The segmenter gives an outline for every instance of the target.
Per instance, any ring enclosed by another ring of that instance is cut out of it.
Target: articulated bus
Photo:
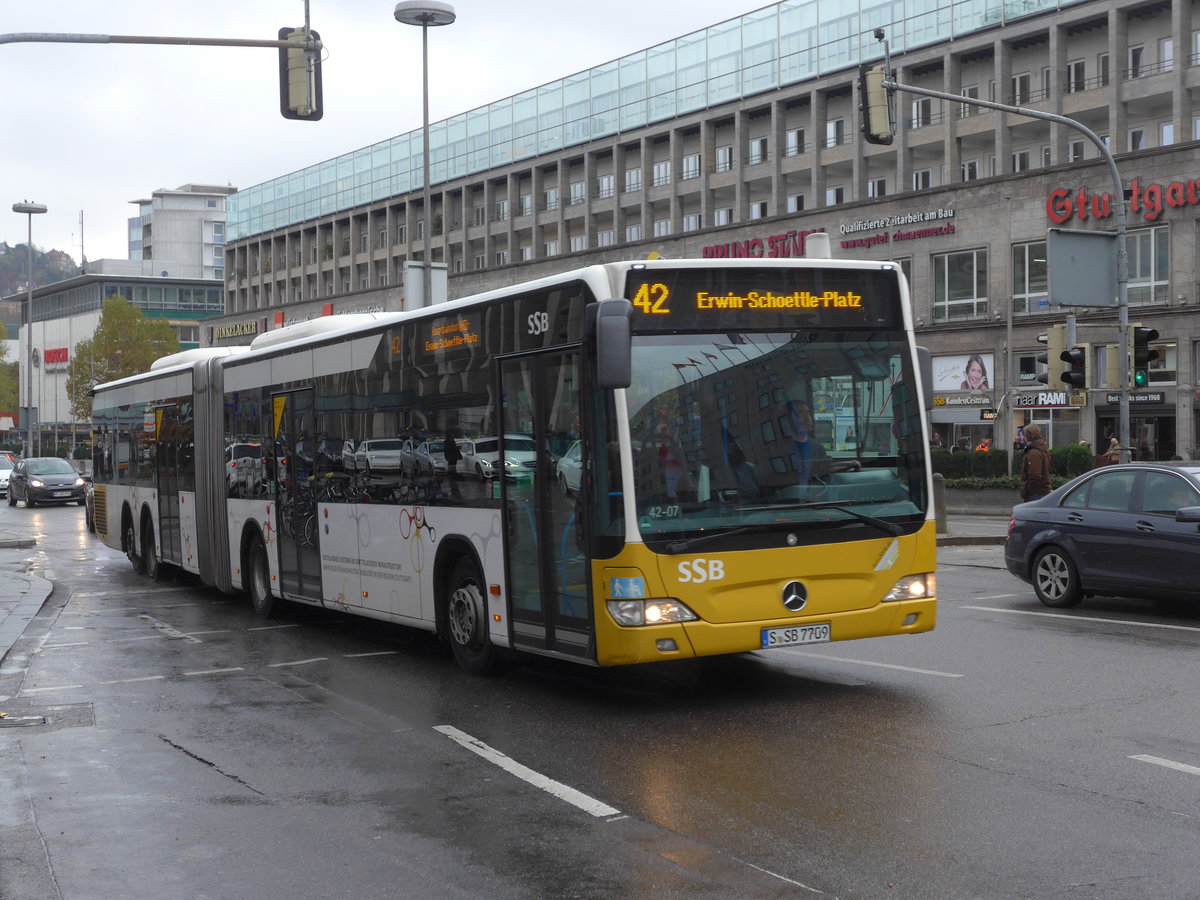
[[[482,674],[513,650],[608,667],[931,630],[936,623],[935,535],[926,426],[929,355],[915,345],[906,281],[893,263],[818,259],[760,260],[657,260],[601,265],[403,313],[332,316],[268,332],[245,348],[189,351],[158,361],[150,372],[98,386],[94,392],[94,520],[100,536],[152,579],[179,568],[226,593],[243,591],[264,618],[288,602],[315,605],[436,632],[448,642],[463,669]]]

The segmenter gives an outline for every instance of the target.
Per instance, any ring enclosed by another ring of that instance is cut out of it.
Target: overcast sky
[[[11,204],[25,199],[47,205],[49,213],[33,217],[33,244],[41,250],[60,249],[80,262],[81,248],[88,259],[127,257],[127,219],[138,211],[128,202],[188,183],[250,186],[421,126],[421,30],[395,22],[391,0],[310,0],[311,25],[324,40],[324,119],[315,123],[283,119],[279,113],[277,51],[271,49],[72,43],[0,43],[0,82],[5,88],[0,156],[0,241],[25,243],[27,218],[11,212]],[[430,31],[430,119],[434,122],[767,5],[767,0],[565,0],[456,0],[457,23]],[[200,4],[153,0],[29,0],[0,4],[0,34],[70,34],[275,39],[280,27],[303,24],[304,0],[205,0]]]

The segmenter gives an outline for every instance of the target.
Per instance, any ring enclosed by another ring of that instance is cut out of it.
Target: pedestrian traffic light
[[[1132,387],[1138,389],[1145,388],[1149,383],[1149,364],[1160,357],[1158,351],[1149,347],[1150,342],[1158,339],[1159,333],[1156,329],[1135,325],[1132,328]]]
[[[314,50],[282,46],[279,50],[280,111],[285,118],[315,121],[323,117],[321,68],[319,34],[311,29],[307,33],[302,29],[285,28],[279,30],[278,39],[282,41],[307,41]]]
[[[1046,368],[1037,375],[1037,380],[1050,387],[1057,388],[1062,384],[1062,376],[1066,368],[1063,364],[1063,358],[1065,350],[1065,325],[1057,324],[1049,327],[1048,331],[1039,334],[1037,340],[1047,347],[1046,351],[1037,355],[1036,360]]]
[[[1089,345],[1082,344],[1063,351],[1059,358],[1068,364],[1061,376],[1063,382],[1078,390],[1087,389],[1087,377],[1086,370]]]
[[[861,115],[861,123],[860,127],[866,141],[873,144],[890,145],[893,141],[894,123],[893,92],[885,87],[883,83],[887,75],[884,65],[878,64],[873,66],[861,66],[859,76],[859,107]]]

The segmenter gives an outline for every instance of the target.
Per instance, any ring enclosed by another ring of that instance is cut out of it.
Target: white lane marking
[[[139,618],[146,621],[156,630],[162,634],[172,638],[183,640],[185,642],[198,644],[203,642],[200,639],[183,633],[174,627],[147,614],[141,614]]]
[[[780,649],[764,652],[769,653],[785,652],[794,655],[804,656],[819,659],[892,669],[920,674],[924,674],[950,678],[965,677],[961,674],[945,672],[871,661],[833,656],[824,654],[801,651],[788,648],[778,648]]]
[[[1101,623],[1172,630],[1179,630],[1195,632],[1200,631],[1200,627],[1176,625],[1163,623],[1145,622],[1079,615],[1059,614],[1039,611],[971,606],[963,606],[959,609],[1018,614]]]
[[[45,644],[39,649],[43,650],[47,650],[67,648],[83,646],[86,646],[90,643],[87,641],[81,641],[77,642],[73,642],[57,644]]]
[[[184,634],[192,636],[231,633],[233,629],[221,629],[219,630],[212,630],[188,632]]]
[[[192,671],[181,673],[185,676],[195,676],[230,673],[244,671],[244,667],[237,667],[216,669]]]
[[[826,895],[825,892],[800,882],[793,880],[744,860],[732,857],[742,864],[750,868],[763,873],[787,883],[801,888],[811,893]]]
[[[327,660],[325,657],[318,657],[316,658],[312,658],[300,660],[280,662],[266,665],[269,668],[276,667],[295,666],[304,665]]]
[[[1151,755],[1133,755],[1128,758],[1165,767],[1188,774],[1200,776],[1200,767],[1190,765]]]
[[[394,655],[399,653],[399,651],[376,651],[372,652],[368,652],[349,654],[344,654],[343,658],[362,658],[389,655]]]
[[[166,679],[164,675],[155,675],[149,676],[97,682],[100,685],[107,685],[126,684]]]
[[[21,694],[49,692],[63,690],[83,688],[83,685],[77,684],[70,685],[64,685],[36,688],[25,688],[20,691]]]
[[[108,643],[122,643],[139,641],[156,640],[164,639],[162,634],[155,634],[153,635],[147,635],[132,637],[128,637],[109,639]]]
[[[607,817],[619,815],[620,811],[606,804],[520,764],[493,748],[452,726],[442,725],[433,727],[462,746],[524,781],[596,817]]]
[[[293,628],[299,627],[298,623],[293,624],[287,624],[271,626],[261,626],[245,629],[250,632]]]

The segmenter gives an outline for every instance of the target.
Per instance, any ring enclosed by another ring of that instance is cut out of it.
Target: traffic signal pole
[[[1108,147],[1091,129],[1076,120],[1056,114],[898,83],[893,76],[883,29],[875,29],[874,36],[885,45],[884,77],[876,80],[877,87],[885,91],[900,91],[944,100],[954,103],[977,106],[1057,123],[1081,132],[1093,143],[1106,163],[1113,185],[1113,202],[1116,218],[1116,266],[1118,297],[1121,397],[1119,411],[1120,462],[1127,463],[1131,459],[1130,412],[1130,334],[1128,314],[1128,262],[1126,240],[1126,216],[1127,202],[1122,181],[1114,159]],[[864,108],[868,115],[880,108],[879,102],[873,97],[863,97]],[[869,135],[882,131],[882,123],[866,122],[864,130]],[[886,101],[882,108],[889,109]],[[1009,392],[1014,387],[1007,385]]]

